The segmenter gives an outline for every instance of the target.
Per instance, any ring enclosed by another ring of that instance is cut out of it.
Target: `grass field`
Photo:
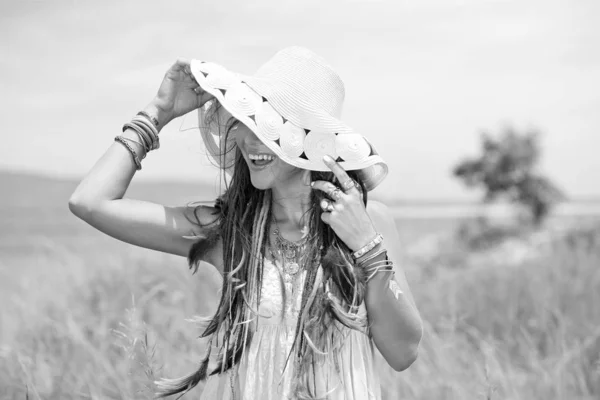
[[[67,200],[73,183],[7,180],[3,186],[13,195],[4,198],[0,208],[0,399],[151,399],[152,377],[177,375],[192,370],[203,348],[195,326],[184,320],[198,314],[209,314],[215,306],[219,277],[208,267],[192,278],[183,258],[127,246],[95,231],[68,213]],[[394,373],[379,359],[385,399],[600,399],[600,225],[587,222],[555,237],[533,257],[517,264],[504,265],[485,253],[474,255],[457,246],[430,259],[429,263],[409,257],[404,261],[407,275],[426,326],[419,358],[406,372]],[[397,220],[397,224],[407,251],[427,235],[451,231],[457,221],[445,220]],[[128,193],[131,197],[160,200],[168,190],[157,193],[141,186]],[[193,199],[193,193],[180,193],[180,198]]]

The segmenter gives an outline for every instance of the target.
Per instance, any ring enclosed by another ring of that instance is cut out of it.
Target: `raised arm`
[[[215,208],[185,206],[171,207],[140,200],[128,199],[123,198],[136,170],[132,155],[122,143],[114,142],[97,162],[78,186],[69,201],[69,208],[77,216],[99,230],[119,240],[142,247],[186,257],[194,241],[185,237],[203,235],[216,221]],[[211,97],[201,91],[198,95],[194,90],[198,86],[191,74],[188,60],[180,59],[167,71],[156,97],[143,110],[157,120],[159,131],[171,120],[201,106]],[[144,158],[146,151],[137,134],[129,128],[122,135],[137,154],[140,160]],[[217,248],[207,254],[206,260],[221,270],[219,252]]]

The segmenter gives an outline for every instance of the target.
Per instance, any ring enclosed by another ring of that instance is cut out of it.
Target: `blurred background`
[[[510,0],[202,1],[143,2],[139,0],[94,2],[82,0],[26,1],[0,3],[1,84],[0,207],[0,399],[112,399],[151,398],[153,379],[192,371],[204,345],[195,326],[185,320],[214,311],[220,279],[209,265],[192,278],[185,259],[127,245],[94,230],[69,212],[67,202],[78,183],[112,142],[120,127],[153,98],[167,68],[179,57],[218,62],[234,71],[250,74],[282,47],[302,44],[326,58],[346,83],[345,122],[368,137],[391,167],[388,177],[371,195],[391,207],[402,241],[403,265],[426,327],[419,358],[406,372],[394,372],[379,359],[385,399],[600,399],[600,66],[600,3],[595,0]],[[144,169],[137,173],[126,196],[176,206],[198,200],[212,201],[220,192],[218,172],[206,158],[193,112],[169,124],[161,134],[161,148],[144,159]],[[184,398],[197,397],[201,387]]]

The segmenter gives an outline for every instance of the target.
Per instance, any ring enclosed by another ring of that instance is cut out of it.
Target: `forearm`
[[[103,155],[95,164],[78,186],[72,195],[69,204],[73,207],[81,206],[86,207],[96,202],[108,200],[122,199],[136,171],[136,167],[131,154],[123,144],[113,141],[107,150]],[[122,136],[131,140],[127,141],[137,154],[140,161],[147,155],[144,147],[136,142],[141,142],[138,136],[131,128],[122,133],[116,131]],[[157,116],[157,111],[151,104],[144,109],[153,116]],[[165,123],[159,119],[160,123],[159,129]]]
[[[422,336],[422,323],[407,285],[401,268],[397,264],[393,270],[402,275],[396,278],[391,271],[381,271],[377,273],[368,281],[365,300],[369,320],[370,330],[375,344],[388,363],[396,370],[404,370],[416,359],[418,346]],[[376,265],[386,260],[386,253],[381,254],[363,266],[367,268],[371,265]],[[395,284],[390,285],[391,280],[395,280]]]

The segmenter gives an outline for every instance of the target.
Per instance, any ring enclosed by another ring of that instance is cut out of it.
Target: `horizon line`
[[[378,194],[372,196],[376,199],[381,199],[387,202],[393,202],[394,206],[405,205],[421,205],[425,206],[446,205],[476,205],[485,204],[479,199],[474,198],[444,197],[385,197]],[[41,171],[35,171],[24,169],[6,169],[0,165],[0,175],[12,175],[16,177],[20,177],[39,178],[57,182],[71,183],[75,183],[79,180],[85,178],[85,173],[79,177],[72,176],[62,176],[50,173],[45,173]],[[190,179],[179,179],[175,178],[168,181],[165,177],[164,178],[150,179],[137,180],[134,184],[148,186],[169,184],[174,185],[181,185],[193,183],[212,187],[214,185],[210,181],[201,179],[196,180]],[[570,197],[568,195],[564,203],[593,203],[600,202],[600,193],[596,194],[587,194]]]

